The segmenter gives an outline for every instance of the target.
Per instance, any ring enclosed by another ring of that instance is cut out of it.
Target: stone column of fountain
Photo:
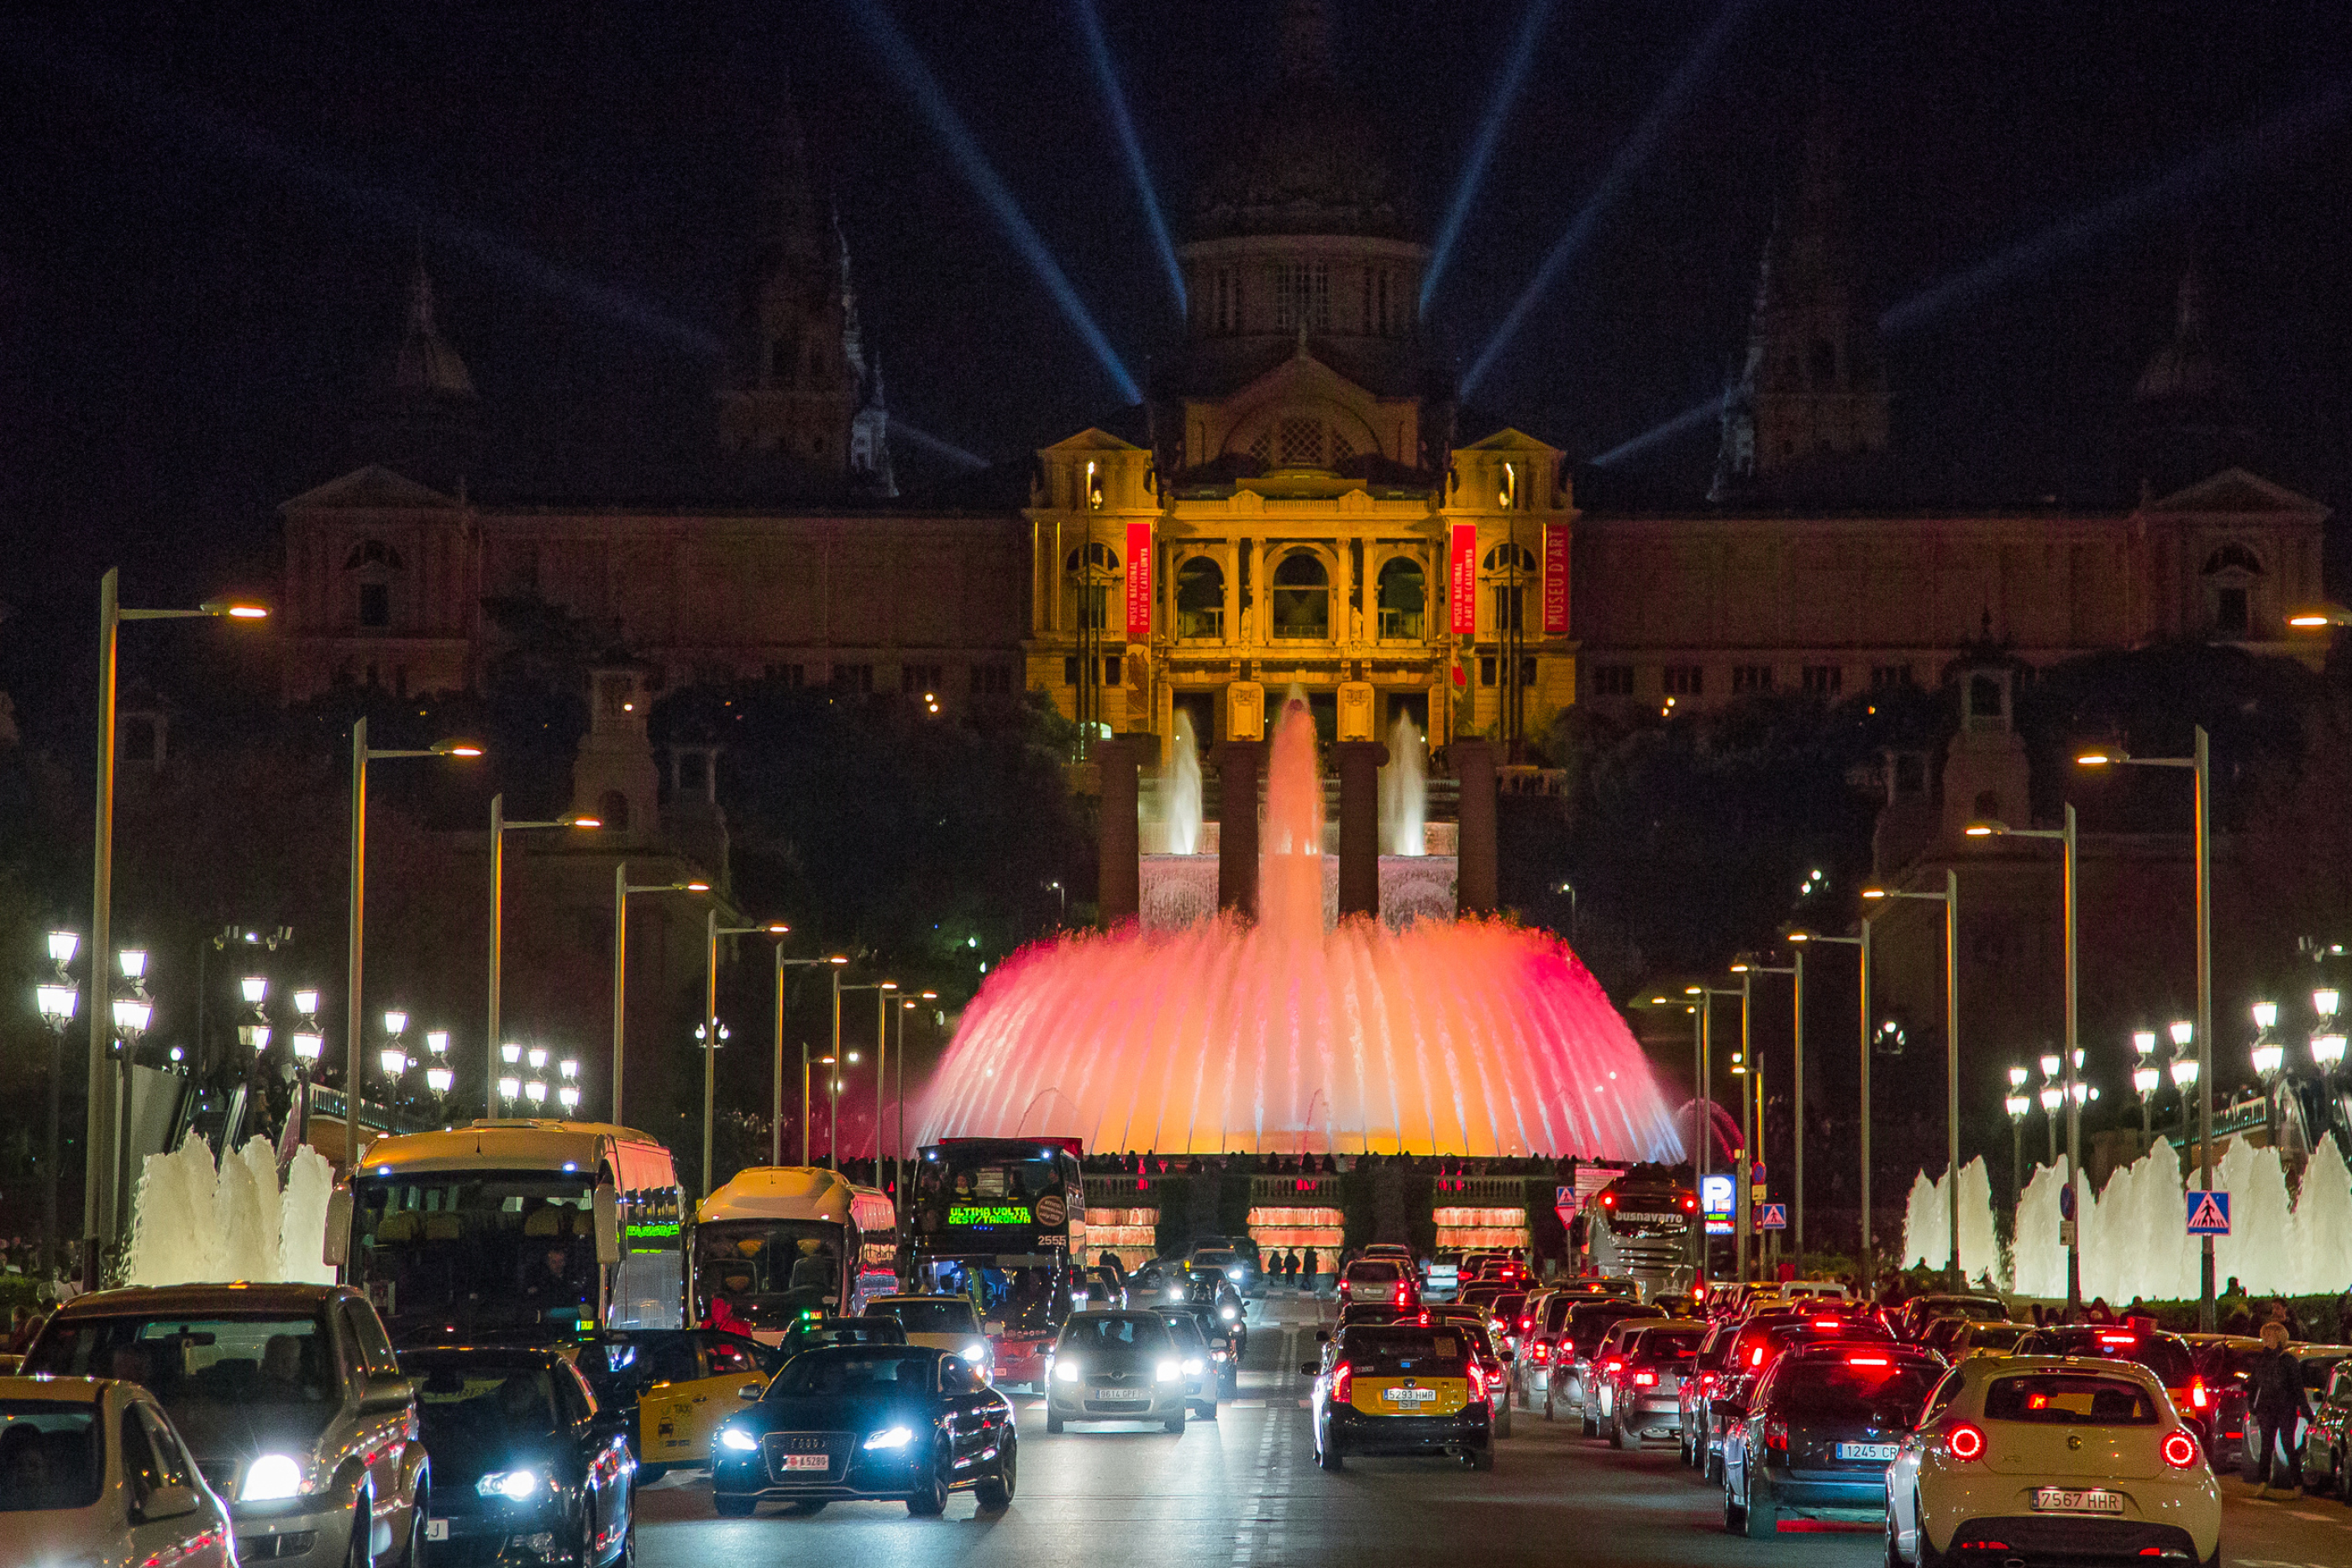
[[[1265,743],[1258,741],[1224,741],[1215,747],[1211,757],[1218,770],[1220,798],[1218,891],[1218,906],[1254,918],[1258,908],[1259,827],[1257,803]]]
[[[1138,821],[1139,742],[1130,737],[1097,741],[1092,753],[1099,769],[1101,798],[1098,868],[1099,920],[1106,929],[1137,918],[1140,904],[1140,847]]]
[[[1447,757],[1459,785],[1458,830],[1457,914],[1465,916],[1493,913],[1498,906],[1496,820],[1496,780],[1493,745],[1481,740],[1456,740],[1446,747]]]
[[[1390,760],[1387,747],[1377,741],[1338,742],[1331,749],[1339,781],[1339,810],[1338,913],[1342,919],[1353,914],[1377,918],[1380,914],[1380,873],[1379,769]]]

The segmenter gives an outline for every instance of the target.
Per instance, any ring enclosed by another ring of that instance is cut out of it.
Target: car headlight
[[[1181,1288],[1172,1288],[1167,1291],[1166,1295],[1168,1300],[1178,1301],[1182,1301],[1186,1296],[1185,1291]]]
[[[477,1483],[478,1495],[502,1497],[510,1501],[522,1501],[536,1495],[543,1484],[541,1476],[535,1470],[526,1469],[486,1474]]]
[[[969,1362],[976,1364],[985,1361],[988,1357],[988,1348],[982,1344],[966,1345],[961,1352],[961,1357]]]
[[[238,1490],[238,1501],[278,1500],[295,1497],[310,1490],[305,1467],[301,1461],[284,1454],[266,1453],[256,1458],[247,1469]]]
[[[1182,1364],[1183,1372],[1189,1375],[1199,1375],[1204,1371],[1204,1364],[1199,1358],[1186,1359]]]
[[[1181,1367],[1177,1361],[1164,1361],[1158,1364],[1155,1368],[1155,1379],[1160,1382],[1172,1382],[1180,1380],[1181,1375]]]
[[[1075,1384],[1080,1380],[1081,1371],[1077,1363],[1069,1361],[1058,1361],[1055,1364],[1053,1375],[1055,1381]]]
[[[721,1429],[718,1440],[719,1447],[734,1452],[750,1452],[755,1450],[759,1442],[750,1432],[740,1427],[730,1426]]]
[[[897,1426],[873,1434],[865,1440],[863,1448],[867,1450],[885,1450],[904,1448],[911,1442],[914,1435],[910,1427],[903,1426]]]

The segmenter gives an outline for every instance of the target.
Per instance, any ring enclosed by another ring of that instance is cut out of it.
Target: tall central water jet
[[[1361,917],[1321,926],[1321,793],[1312,723],[1303,705],[1289,706],[1275,735],[1261,862],[1260,925],[1224,915],[1172,931],[1127,927],[1033,944],[991,974],[922,1098],[918,1121],[925,1142],[947,1136],[1078,1136],[1090,1149],[1175,1152],[1403,1152],[1489,1157],[1536,1154],[1629,1159],[1679,1159],[1683,1142],[1639,1048],[1595,981],[1558,939],[1494,920],[1420,921],[1400,932]]]
[[[1195,734],[1189,713],[1181,708],[1176,711],[1170,759],[1162,775],[1161,797],[1164,806],[1167,839],[1166,852],[1189,856],[1202,852],[1202,781]]]
[[[1409,714],[1400,713],[1392,725],[1388,742],[1390,760],[1380,771],[1380,819],[1383,854],[1418,857],[1425,855],[1427,795],[1425,746],[1422,731]]]

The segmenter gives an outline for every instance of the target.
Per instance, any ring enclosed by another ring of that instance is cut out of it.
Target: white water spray
[[[1424,738],[1410,715],[1401,713],[1392,724],[1388,741],[1390,762],[1380,770],[1380,817],[1383,853],[1416,857],[1426,853],[1426,764]]]
[[[1189,713],[1179,707],[1174,716],[1171,756],[1163,772],[1161,792],[1167,827],[1167,852],[1192,855],[1202,852],[1203,810],[1202,780],[1196,737]]]
[[[237,1281],[332,1282],[335,1271],[321,1260],[332,1166],[308,1145],[297,1148],[281,1189],[274,1152],[267,1140],[257,1136],[215,1166],[204,1141],[191,1135],[175,1153],[146,1156],[134,1203],[127,1283],[142,1286]]]

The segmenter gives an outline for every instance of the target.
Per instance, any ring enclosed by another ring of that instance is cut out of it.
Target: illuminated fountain
[[[1598,985],[1562,942],[1497,920],[1419,921],[1400,931],[1363,917],[1325,924],[1322,798],[1312,723],[1303,704],[1287,706],[1272,747],[1255,925],[1216,914],[1173,931],[1132,925],[1107,934],[1076,934],[1024,948],[989,977],[918,1107],[922,1137],[1077,1135],[1090,1149],[1174,1152],[1319,1152],[1680,1158],[1682,1140],[1638,1046]]]
[[[333,1175],[330,1162],[306,1144],[295,1147],[281,1185],[277,1154],[267,1140],[257,1136],[216,1164],[205,1141],[191,1134],[175,1152],[146,1156],[136,1190],[125,1283],[142,1286],[205,1282],[289,1281],[332,1283],[335,1270],[321,1260]]]

